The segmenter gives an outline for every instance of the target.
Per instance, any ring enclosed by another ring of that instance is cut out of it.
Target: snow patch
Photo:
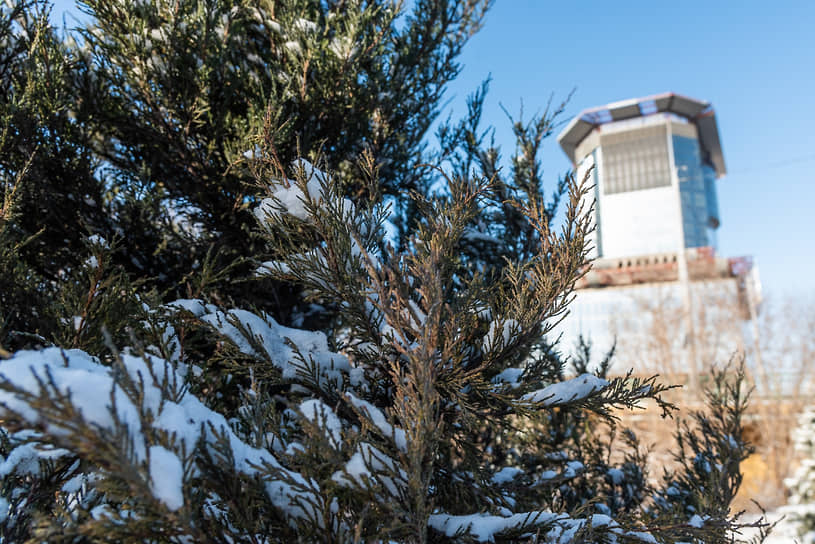
[[[546,387],[527,394],[522,397],[523,400],[533,403],[541,403],[545,406],[553,406],[567,403],[582,400],[603,389],[609,385],[609,382],[594,375],[586,373],[572,379],[550,385]]]
[[[42,350],[17,352],[2,364],[2,378],[8,385],[21,390],[20,396],[11,390],[0,391],[0,415],[15,414],[32,425],[41,425],[54,436],[66,435],[68,431],[42,416],[27,400],[26,395],[37,397],[41,392],[40,384],[52,382],[59,393],[69,397],[72,405],[89,428],[111,432],[126,429],[133,446],[134,463],[143,463],[147,456],[146,439],[141,425],[142,413],[152,412],[155,416],[152,425],[158,431],[166,431],[179,450],[184,444],[191,449],[201,438],[210,455],[222,457],[214,444],[224,440],[230,445],[235,470],[251,477],[268,474],[270,469],[277,477],[265,481],[266,492],[275,506],[291,517],[322,523],[318,484],[296,472],[284,468],[269,451],[256,448],[244,442],[234,433],[224,417],[208,408],[194,395],[179,390],[176,403],[163,397],[159,383],[184,384],[183,378],[170,363],[157,357],[147,356],[140,358],[126,353],[122,355],[122,362],[131,379],[143,385],[140,409],[117,383],[117,369],[103,366],[94,358],[79,350],[62,351],[56,347]],[[157,497],[170,507],[180,506],[178,496],[180,462],[169,450],[165,453],[151,445],[150,454],[157,453],[156,461],[150,460],[150,476],[166,476],[167,481],[152,480]],[[105,516],[104,507],[92,515]]]
[[[285,327],[278,324],[268,313],[259,315],[243,310],[230,310],[226,312],[218,311],[203,315],[201,319],[208,323],[235,343],[239,350],[248,355],[265,358],[281,370],[283,379],[295,381],[301,373],[307,373],[311,364],[317,365],[318,377],[320,386],[341,388],[345,377],[350,373],[351,367],[346,356],[329,351],[326,334],[319,332],[313,332]],[[305,359],[305,363],[298,358],[298,353]]]
[[[320,400],[315,399],[311,399],[302,402],[299,407],[300,411],[306,419],[320,427],[324,431],[324,435],[330,440],[335,448],[339,449],[342,443],[341,430],[341,422],[333,410]]]
[[[467,515],[459,515],[435,514],[430,517],[427,525],[451,538],[462,532],[469,535],[479,542],[493,542],[497,534],[510,529],[522,529],[526,527],[548,523],[561,519],[566,519],[566,515],[560,515],[547,512],[529,512],[503,516],[480,513]]]
[[[503,348],[510,344],[515,335],[517,335],[521,328],[519,322],[514,319],[508,319],[502,322],[500,321],[491,321],[487,334],[482,338],[482,350],[486,353],[490,352],[498,348]]]
[[[346,398],[381,431],[383,435],[389,438],[393,438],[394,441],[399,450],[405,452],[407,451],[407,441],[406,434],[404,430],[393,426],[388,422],[387,418],[383,412],[372,404],[364,400],[358,398],[350,393],[346,393]]]
[[[183,486],[183,466],[178,457],[172,452],[161,446],[155,445],[150,447],[149,452],[150,461],[149,465],[151,482],[151,489],[155,497],[166,505],[169,510],[176,511],[184,505]]]
[[[514,480],[519,475],[523,474],[523,470],[515,467],[504,467],[493,475],[491,479],[493,483],[497,484],[501,484],[510,482]]]

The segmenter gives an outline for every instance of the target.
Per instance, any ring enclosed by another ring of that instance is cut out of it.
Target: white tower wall
[[[650,189],[611,194],[602,197],[602,210],[600,218],[600,225],[603,241],[603,257],[610,258],[633,256],[676,251],[680,239],[678,209],[676,203],[675,188],[669,186]]]

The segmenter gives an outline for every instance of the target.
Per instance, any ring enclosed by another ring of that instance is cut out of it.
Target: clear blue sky
[[[577,88],[566,114],[571,117],[585,108],[624,99],[671,91],[711,102],[716,112],[728,174],[718,182],[721,223],[718,248],[724,256],[752,255],[757,259],[765,293],[775,295],[815,293],[815,101],[815,2],[752,2],[722,1],[644,2],[497,0],[480,33],[464,48],[462,76],[450,87],[451,108],[462,113],[464,97],[489,75],[493,78],[484,121],[497,127],[496,139],[508,153],[512,144],[509,125],[499,103],[515,115],[522,100],[527,114],[543,108],[551,93],[561,99]],[[571,166],[553,137],[544,153],[544,168],[552,180]]]
[[[493,79],[483,121],[496,127],[497,140],[507,154],[513,145],[509,125],[499,103],[517,114],[522,99],[527,115],[544,107],[551,93],[559,100],[577,88],[566,114],[571,117],[585,108],[623,99],[670,91],[712,102],[717,116],[728,173],[719,183],[719,200],[722,225],[719,231],[719,251],[725,256],[752,255],[757,259],[765,292],[774,295],[812,295],[815,291],[815,139],[812,135],[815,117],[815,1],[690,1],[678,2],[497,0],[480,33],[469,42],[462,55],[463,73],[447,92],[453,112],[463,112],[464,98],[490,74]],[[553,181],[571,166],[552,137],[543,157],[547,176]],[[55,16],[74,5],[70,0],[57,0]]]

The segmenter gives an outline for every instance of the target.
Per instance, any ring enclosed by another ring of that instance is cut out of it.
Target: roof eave
[[[602,106],[584,110],[572,119],[558,136],[558,142],[574,166],[578,159],[575,155],[577,147],[594,129],[606,123],[650,115],[657,113],[672,113],[686,118],[697,126],[700,144],[704,156],[713,167],[718,178],[727,174],[714,112],[709,103],[674,93],[664,93],[646,97],[621,101]],[[599,118],[607,118],[608,120],[596,120]],[[605,116],[597,115],[606,112]]]

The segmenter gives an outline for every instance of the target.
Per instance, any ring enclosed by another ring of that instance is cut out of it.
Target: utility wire
[[[786,160],[774,162],[748,168],[739,169],[729,173],[732,174],[737,174],[755,172],[759,172],[781,167],[783,167],[794,164],[798,164],[813,161],[815,161],[815,153],[811,153],[809,154],[791,158]]]

